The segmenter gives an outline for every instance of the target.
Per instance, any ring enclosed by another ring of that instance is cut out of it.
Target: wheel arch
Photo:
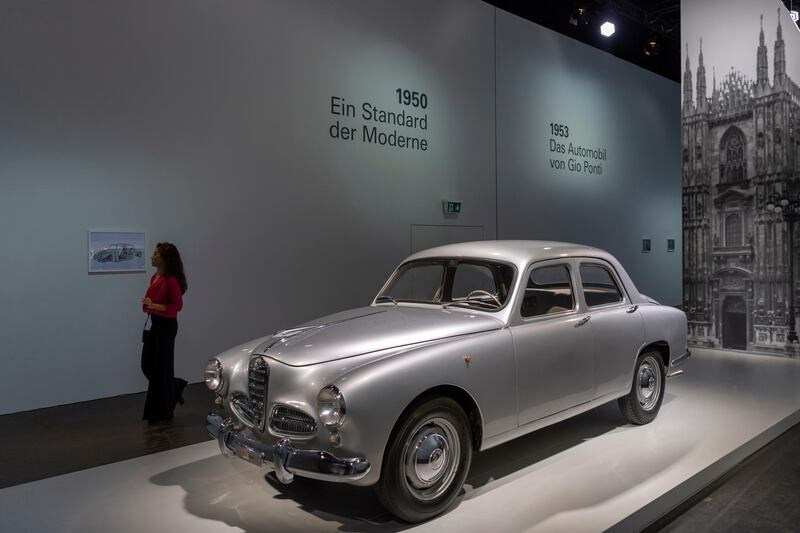
[[[641,356],[641,354],[651,350],[656,351],[660,354],[665,369],[669,370],[670,358],[670,348],[668,342],[661,340],[647,344],[641,348],[637,357]]]
[[[477,403],[470,393],[458,386],[449,384],[442,384],[427,389],[419,394],[408,403],[396,420],[391,432],[392,439],[401,423],[410,412],[420,404],[433,398],[442,397],[447,397],[453,399],[464,411],[470,423],[470,427],[472,435],[472,440],[473,450],[479,450],[482,442],[483,434],[483,416]]]

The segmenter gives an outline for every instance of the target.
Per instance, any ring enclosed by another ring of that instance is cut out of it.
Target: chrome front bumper
[[[207,430],[218,442],[221,453],[227,457],[237,456],[259,466],[267,464],[272,466],[279,481],[286,484],[291,483],[296,475],[330,481],[354,481],[362,478],[369,472],[370,464],[366,458],[339,458],[325,451],[305,450],[292,447],[289,438],[283,438],[274,444],[266,444],[248,437],[235,430],[231,419],[212,413],[207,416]]]
[[[675,377],[681,375],[684,371],[677,368],[681,366],[687,361],[687,359],[691,356],[691,352],[688,348],[685,353],[673,360],[670,364],[666,377],[669,378]]]

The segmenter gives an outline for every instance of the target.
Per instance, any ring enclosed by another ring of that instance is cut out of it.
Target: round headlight
[[[336,386],[330,385],[325,387],[319,392],[317,401],[318,415],[321,422],[328,428],[334,428],[342,425],[346,412],[346,406],[343,396]]]
[[[205,368],[204,374],[205,382],[208,388],[213,391],[219,391],[222,387],[223,383],[222,370],[222,365],[220,361],[214,358],[209,360]]]

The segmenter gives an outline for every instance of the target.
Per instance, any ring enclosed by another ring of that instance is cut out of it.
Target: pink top
[[[169,318],[176,318],[179,311],[183,308],[182,293],[177,279],[171,276],[160,276],[156,272],[151,278],[150,284],[147,290],[145,297],[150,298],[153,303],[165,305],[166,311],[160,311],[151,309],[143,308],[144,312]]]

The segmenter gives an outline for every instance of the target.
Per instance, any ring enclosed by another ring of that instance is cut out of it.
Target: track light
[[[608,37],[612,36],[615,32],[615,24],[609,21],[605,21],[600,27],[600,32],[604,37]]]
[[[578,4],[576,8],[572,10],[570,14],[569,23],[576,27],[580,27],[585,26],[589,24],[589,11],[587,6],[582,4]]]
[[[651,36],[647,41],[644,46],[643,51],[646,56],[651,57],[657,56],[660,52],[661,46],[658,40],[655,36]]]

